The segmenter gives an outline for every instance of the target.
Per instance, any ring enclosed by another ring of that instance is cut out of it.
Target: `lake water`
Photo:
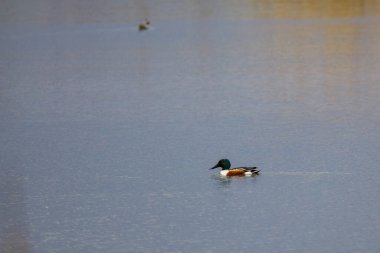
[[[380,252],[380,1],[169,1],[57,1],[34,1],[19,0],[0,2],[0,252],[40,253],[63,252],[308,252]],[[216,171],[207,170],[222,158],[229,158],[234,166],[258,166],[263,174],[252,178],[221,178]],[[152,29],[139,33],[136,25],[146,17],[151,19]]]

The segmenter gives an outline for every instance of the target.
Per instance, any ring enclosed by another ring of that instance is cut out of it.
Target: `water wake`
[[[350,172],[338,172],[320,171],[315,172],[301,171],[278,171],[276,172],[261,172],[261,174],[269,176],[313,176],[332,175],[352,175],[352,173]]]

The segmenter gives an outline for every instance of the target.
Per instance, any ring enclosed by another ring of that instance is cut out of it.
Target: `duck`
[[[150,25],[150,21],[146,18],[145,18],[143,23],[139,24],[138,28],[140,30],[138,31],[143,31],[148,29]]]
[[[258,167],[238,167],[230,169],[231,168],[231,164],[229,160],[227,159],[220,159],[216,165],[209,169],[210,170],[220,167],[222,170],[220,171],[220,175],[227,177],[236,176],[254,176],[259,175],[260,172],[261,171],[256,168]]]

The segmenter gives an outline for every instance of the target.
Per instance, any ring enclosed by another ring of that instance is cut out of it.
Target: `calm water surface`
[[[289,3],[285,1],[106,1],[17,1],[2,1],[0,10],[0,252],[42,253],[63,252],[380,252],[380,169],[380,1],[301,1]],[[259,166],[263,174],[254,178],[224,179],[208,169],[223,157],[229,158],[234,166]],[[152,20],[153,28],[143,33],[137,31],[137,25],[145,16]]]

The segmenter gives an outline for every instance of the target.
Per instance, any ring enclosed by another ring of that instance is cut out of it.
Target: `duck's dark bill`
[[[220,166],[217,165],[219,164],[216,165],[213,167],[208,170],[210,170],[214,169]]]

